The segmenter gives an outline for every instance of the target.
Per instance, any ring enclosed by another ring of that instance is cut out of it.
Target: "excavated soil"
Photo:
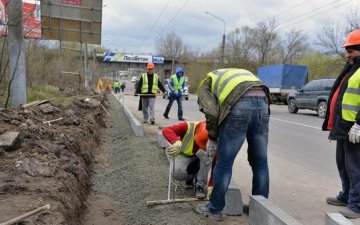
[[[1,145],[0,154],[0,223],[10,220],[46,204],[50,204],[51,208],[22,220],[17,224],[82,224],[82,214],[90,185],[91,167],[94,155],[100,144],[100,128],[105,127],[103,112],[100,106],[101,98],[76,97],[71,99],[71,103],[65,107],[55,107],[49,102],[43,102],[26,107],[20,107],[8,109],[0,109],[0,135],[4,135],[10,132],[20,132],[12,145]],[[55,121],[48,123],[44,121]]]

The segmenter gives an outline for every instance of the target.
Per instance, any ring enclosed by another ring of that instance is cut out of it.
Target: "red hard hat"
[[[360,29],[356,30],[355,30],[350,33],[347,37],[345,42],[343,46],[344,48],[355,45],[360,45]]]
[[[155,67],[156,66],[152,63],[148,63],[147,65],[147,69],[154,69]]]
[[[203,121],[198,124],[197,125],[195,136],[195,142],[198,147],[199,145],[199,148],[204,149],[206,148],[206,146],[208,139],[208,133],[206,129],[206,123],[207,122]]]

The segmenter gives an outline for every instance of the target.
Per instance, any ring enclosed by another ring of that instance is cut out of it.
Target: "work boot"
[[[164,118],[167,119],[171,119],[167,116],[169,115],[163,114]]]
[[[153,120],[150,120],[151,125],[154,125],[155,124],[155,120],[151,119]]]
[[[185,186],[184,184],[185,189],[190,189],[194,188],[193,180],[191,179],[192,180],[186,180],[185,182]]]
[[[201,199],[203,199],[207,197],[207,193],[204,187],[198,186],[196,186],[195,189],[196,198]]]
[[[327,199],[326,197],[326,202],[331,205],[340,206],[347,206],[347,203],[340,200],[336,197],[328,197]]]
[[[200,204],[196,207],[195,211],[199,214],[209,218],[210,219],[218,221],[221,221],[222,219],[222,213],[215,213],[211,212],[208,206],[208,204]]]
[[[148,120],[143,120],[143,123],[148,123]]]
[[[360,218],[360,212],[358,213],[353,211],[347,207],[342,210],[338,212],[343,215],[345,217],[349,219],[355,219]]]
[[[179,121],[186,121],[186,119],[184,118],[179,118]]]

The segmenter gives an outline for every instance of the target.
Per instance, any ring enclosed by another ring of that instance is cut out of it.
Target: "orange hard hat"
[[[147,69],[154,69],[155,67],[156,66],[152,63],[148,63],[147,65]]]
[[[198,123],[195,135],[195,142],[198,147],[199,145],[199,148],[204,149],[206,148],[206,146],[208,139],[208,133],[206,129],[206,123],[205,121]]]
[[[345,42],[343,46],[344,48],[355,45],[360,45],[360,29],[356,30],[355,30],[350,33],[347,37]]]

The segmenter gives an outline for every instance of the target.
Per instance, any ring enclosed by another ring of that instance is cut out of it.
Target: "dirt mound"
[[[0,145],[0,222],[4,222],[44,205],[51,204],[51,210],[41,212],[24,220],[23,224],[81,224],[81,215],[89,190],[91,167],[94,153],[98,148],[101,139],[99,133],[100,129],[106,125],[102,118],[104,113],[100,104],[103,100],[99,97],[79,97],[71,99],[71,103],[67,106],[60,106],[56,107],[49,101],[38,102],[21,107],[9,109],[0,109],[0,139],[10,133],[15,135],[11,145],[4,144]]]

